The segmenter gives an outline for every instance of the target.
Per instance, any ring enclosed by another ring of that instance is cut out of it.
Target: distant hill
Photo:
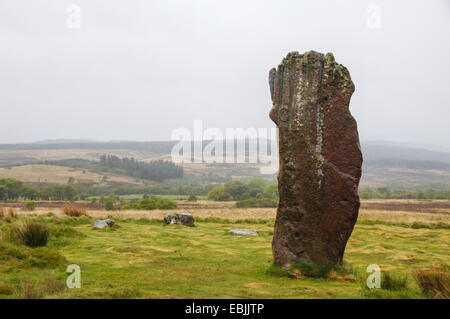
[[[450,152],[429,149],[389,142],[363,142],[361,146],[364,158],[363,167],[362,187],[375,187],[388,186],[392,188],[408,189],[429,188],[450,188]],[[128,141],[115,141],[111,142],[55,140],[24,144],[0,144],[0,166],[35,163],[50,160],[58,160],[78,158],[92,160],[98,160],[102,154],[115,155],[119,157],[133,157],[138,160],[147,161],[158,159],[169,159],[172,148],[177,142],[173,141],[138,142]],[[217,164],[185,164],[185,170],[188,174],[200,176],[207,181],[208,176],[217,181],[232,178],[248,178],[260,175],[256,164],[221,165]],[[269,176],[265,175],[265,178],[275,181],[276,175]]]

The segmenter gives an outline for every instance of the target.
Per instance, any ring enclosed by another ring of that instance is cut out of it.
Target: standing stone
[[[289,53],[279,66],[270,70],[269,77],[270,89],[273,105],[270,116],[279,129],[279,162],[278,185],[280,198],[278,208],[272,245],[275,264],[283,268],[288,268],[297,263],[329,265],[341,263],[347,241],[350,236],[357,218],[360,204],[357,190],[361,174],[362,159],[356,122],[349,110],[349,101],[355,89],[347,68],[335,62],[334,57],[331,53],[325,55],[312,51],[301,55],[297,52]]]

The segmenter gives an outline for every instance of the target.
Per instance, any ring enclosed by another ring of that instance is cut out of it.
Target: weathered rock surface
[[[164,216],[164,222],[167,224],[180,224],[184,225],[193,226],[194,224],[194,219],[192,215],[193,214],[185,213],[169,213]]]
[[[115,223],[113,220],[109,219],[104,219],[106,220],[96,220],[93,225],[94,228],[102,229],[108,226],[109,227],[113,227]]]
[[[258,235],[258,231],[254,230],[244,229],[231,229],[228,233],[232,235],[247,235],[256,236]]]
[[[312,51],[301,55],[297,52],[289,53],[278,67],[270,70],[269,77],[270,89],[273,106],[269,116],[279,127],[279,158],[280,164],[278,178],[280,200],[278,207],[272,246],[275,264],[286,269],[296,263],[319,264],[336,264],[342,261],[346,244],[356,222],[360,203],[357,191],[361,173],[362,157],[356,123],[349,110],[350,99],[354,91],[354,85],[346,68],[336,62],[331,52],[325,55]]]

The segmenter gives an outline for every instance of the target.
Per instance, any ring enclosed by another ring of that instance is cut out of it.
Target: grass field
[[[87,170],[71,168],[67,167],[50,165],[25,165],[23,166],[16,166],[8,168],[0,168],[0,178],[14,178],[22,181],[26,183],[41,183],[66,184],[69,178],[73,177],[76,182],[85,183],[100,183],[105,175],[107,177],[107,182],[125,184],[132,184],[137,185],[142,184],[142,182],[131,177],[123,175],[116,175],[109,173],[100,173],[92,172]]]
[[[175,200],[185,200],[189,198],[189,195],[156,195],[157,197]],[[134,194],[130,195],[120,195],[120,199],[124,200],[128,200],[143,199],[144,195],[140,194]],[[206,200],[207,196],[203,195],[196,195],[197,199],[201,199]],[[87,199],[87,200],[91,200],[94,198],[98,199],[102,196],[92,196]]]
[[[449,234],[450,214],[446,211],[437,213],[405,211],[362,209],[360,217],[346,249],[344,267],[331,271],[327,278],[310,278],[298,273],[287,277],[272,271],[271,243],[274,220],[274,209],[234,209],[230,207],[215,207],[203,208],[207,203],[190,211],[196,218],[196,226],[163,225],[161,218],[168,211],[125,212],[87,211],[90,217],[64,218],[59,210],[53,209],[53,213],[40,209],[32,213],[18,211],[18,218],[5,217],[0,222],[3,239],[0,243],[0,298],[36,297],[41,298],[396,298],[424,298],[412,275],[419,269],[428,269],[437,265],[448,267],[450,261]],[[5,237],[11,225],[18,224],[29,218],[47,224],[51,234],[47,247],[31,248],[9,242]],[[364,285],[367,276],[366,267],[371,264],[378,264],[383,272],[407,277],[407,288],[398,290],[375,289],[370,291]],[[78,264],[81,268],[81,289],[67,289],[64,284],[67,277],[65,270],[68,264]],[[112,215],[119,227],[105,230],[93,230],[92,223],[98,217]],[[246,228],[261,231],[259,236],[233,236],[226,233],[233,228]]]

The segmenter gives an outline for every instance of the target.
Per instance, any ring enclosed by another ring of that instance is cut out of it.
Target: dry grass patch
[[[430,298],[439,298],[446,299],[450,298],[450,273],[447,267],[443,266],[441,267],[437,267],[430,269],[423,269],[416,272],[414,277],[423,294]]]
[[[13,218],[17,217],[17,214],[15,209],[13,208],[9,208],[8,211],[8,215]]]
[[[74,217],[86,216],[87,214],[86,209],[81,207],[79,207],[72,205],[65,205],[62,209],[63,213],[67,216]]]
[[[17,214],[14,208],[8,208],[0,207],[0,219],[1,219],[8,216],[8,215],[13,218],[15,218]]]

